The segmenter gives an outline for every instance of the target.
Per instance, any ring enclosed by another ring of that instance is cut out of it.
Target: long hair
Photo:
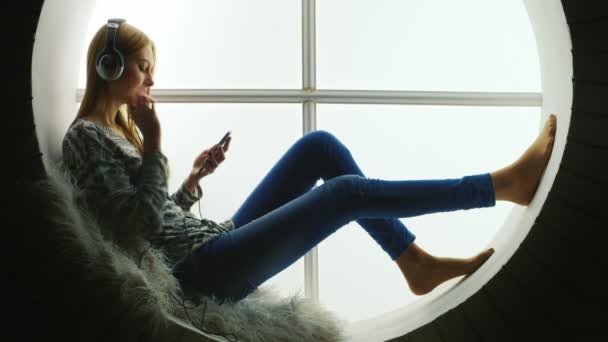
[[[104,111],[107,107],[108,101],[107,102],[108,95],[107,82],[98,75],[96,70],[95,61],[96,54],[104,48],[106,43],[107,30],[107,26],[105,23],[96,33],[90,43],[88,48],[86,73],[87,73],[85,93],[77,114],[70,127],[79,119],[91,113]],[[119,27],[117,33],[117,47],[121,52],[125,59],[125,66],[132,55],[147,47],[151,47],[154,60],[156,60],[156,48],[154,43],[145,33],[124,21]],[[126,105],[122,105],[118,110],[115,123],[126,137],[128,141],[132,143],[141,154],[143,154],[143,136],[131,116],[131,109]],[[151,75],[155,74],[156,62],[151,69]],[[150,90],[148,89],[146,94],[150,95]]]

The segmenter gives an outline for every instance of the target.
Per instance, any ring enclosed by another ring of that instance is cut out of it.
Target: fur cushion
[[[48,179],[35,184],[33,190],[40,194],[48,209],[43,214],[52,223],[37,235],[39,248],[46,248],[45,259],[25,261],[33,274],[25,282],[31,284],[44,276],[47,284],[34,301],[49,308],[44,331],[47,337],[53,334],[62,341],[71,336],[80,340],[127,341],[178,341],[176,334],[182,334],[172,322],[177,318],[178,326],[195,326],[196,341],[345,341],[343,329],[346,322],[306,297],[296,294],[285,297],[277,295],[270,285],[263,285],[241,301],[219,304],[214,298],[194,293],[184,294],[177,280],[170,271],[161,252],[150,247],[144,239],[134,236],[117,241],[109,241],[103,236],[101,228],[84,207],[80,207],[75,200],[80,192],[60,166],[47,170]]]

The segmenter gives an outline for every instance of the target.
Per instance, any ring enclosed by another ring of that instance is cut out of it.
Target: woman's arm
[[[64,138],[63,147],[63,154],[64,162],[71,171],[80,186],[84,191],[89,206],[97,215],[104,229],[115,235],[127,236],[136,233],[146,235],[156,234],[162,231],[162,207],[167,197],[167,159],[159,149],[146,150],[143,154],[141,167],[136,175],[129,175],[123,161],[116,158],[112,151],[105,143],[106,137],[95,128],[82,126],[82,129],[74,130]]]
[[[225,145],[220,145],[219,143],[210,148],[205,150],[195,158],[192,170],[187,179],[182,184],[176,193],[170,196],[183,210],[188,211],[194,203],[202,198],[203,192],[199,184],[201,179],[214,172],[218,165],[222,163],[225,159],[224,153],[228,151],[231,138],[227,135],[228,138],[225,139]]]
[[[198,194],[202,195],[202,189],[200,189],[200,186],[198,182],[194,176],[190,175],[183,183],[183,187],[191,193],[196,196]]]
[[[202,189],[198,183],[196,183],[192,189],[193,184],[188,180],[184,181],[178,190],[170,196],[173,201],[177,204],[185,211],[190,211],[192,205],[202,198],[203,194]]]

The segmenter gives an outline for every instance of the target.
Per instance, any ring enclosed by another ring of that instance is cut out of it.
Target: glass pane
[[[191,208],[192,213],[219,222],[231,217],[266,174],[292,143],[302,135],[301,106],[296,104],[161,104],[156,106],[163,132],[162,147],[170,162],[169,194],[175,192],[191,171],[195,156],[219,141],[227,130],[232,130],[232,138],[225,160],[212,175],[203,178],[200,182],[204,194],[202,199]],[[263,284],[273,284],[279,292],[286,294],[299,291],[304,292],[304,261],[302,258]]]
[[[495,171],[515,161],[535,139],[540,129],[540,108],[424,106],[319,104],[317,127],[331,132],[346,145],[366,177],[390,180],[409,180],[458,178],[469,175]],[[418,298],[409,289],[398,267],[360,225],[353,221],[319,244],[320,301],[344,318],[353,321],[371,318],[409,304]],[[513,206],[510,202],[498,201],[495,207],[437,213],[400,219],[417,236],[416,243],[431,254],[452,257],[470,257],[484,249],[503,223]],[[462,278],[456,278],[440,286],[449,286]]]
[[[155,83],[155,88],[270,88],[275,89],[290,88],[301,88],[301,8],[300,1],[267,0],[254,2],[246,0],[219,1],[203,0],[199,1],[177,0],[173,1],[157,0],[107,0],[99,1],[89,24],[81,59],[80,88],[84,88],[86,81],[84,70],[88,45],[95,32],[111,18],[121,17],[145,32],[156,43],[158,56]]]
[[[540,72],[535,40],[523,1],[447,0],[400,0],[366,1],[335,0],[317,2],[317,88],[322,89],[418,90],[427,91],[483,91],[540,92]]]

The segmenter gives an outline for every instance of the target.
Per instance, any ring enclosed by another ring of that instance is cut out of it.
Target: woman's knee
[[[336,136],[329,132],[325,130],[317,130],[306,134],[304,137],[307,143],[313,144],[317,146],[322,148],[326,146],[332,146],[336,145],[343,146],[341,142]]]
[[[322,141],[333,140],[337,139],[333,134],[328,131],[320,129],[321,130],[316,130],[311,132],[307,134],[311,139],[322,140]]]

